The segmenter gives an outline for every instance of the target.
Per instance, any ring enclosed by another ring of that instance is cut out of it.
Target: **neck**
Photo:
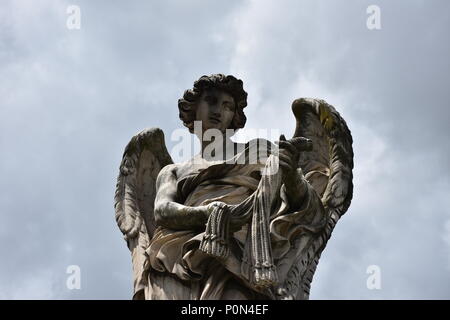
[[[199,139],[201,146],[201,156],[206,160],[214,161],[221,160],[225,160],[235,155],[235,143],[227,136],[224,134],[220,136],[213,136],[209,142],[205,139]]]

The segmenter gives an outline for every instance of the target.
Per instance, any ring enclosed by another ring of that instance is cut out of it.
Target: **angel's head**
[[[183,97],[178,100],[179,116],[183,123],[191,133],[194,133],[194,121],[202,121],[203,130],[215,128],[220,130],[224,133],[226,129],[231,129],[236,130],[244,127],[246,121],[246,117],[243,110],[247,105],[247,94],[243,88],[243,82],[231,75],[213,74],[214,75],[200,77],[194,84],[193,88],[185,91]]]

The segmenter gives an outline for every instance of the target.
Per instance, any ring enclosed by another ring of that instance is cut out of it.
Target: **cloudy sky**
[[[124,148],[132,135],[147,127],[159,127],[164,130],[169,151],[175,145],[169,134],[183,126],[178,118],[177,99],[200,75],[215,73],[232,74],[242,79],[249,96],[247,128],[279,129],[289,137],[293,134],[295,122],[289,105],[297,97],[319,97],[334,105],[346,120],[354,138],[355,163],[354,176],[354,199],[347,213],[338,224],[323,254],[312,285],[311,299],[450,299],[450,199],[449,195],[450,51],[450,2],[437,0],[245,1],[77,1],[34,1],[2,0],[0,9],[0,299],[129,299],[132,293],[131,258],[114,219],[113,199],[118,168]],[[81,290],[69,290],[66,285],[68,265],[78,265],[81,269]],[[381,11],[381,30],[368,30],[368,5],[377,5]],[[367,289],[367,267],[377,265],[381,273],[381,289]],[[81,29],[68,30],[68,5],[78,5],[81,11]]]

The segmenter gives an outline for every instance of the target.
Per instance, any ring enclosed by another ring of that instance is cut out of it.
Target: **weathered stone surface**
[[[312,279],[321,254],[336,223],[349,207],[352,196],[352,174],[353,162],[352,139],[345,122],[333,107],[320,99],[298,99],[293,102],[292,109],[297,124],[294,136],[287,141],[283,136],[275,144],[261,138],[245,144],[233,142],[225,130],[243,128],[246,120],[243,110],[247,104],[247,94],[243,89],[242,81],[231,76],[213,75],[202,77],[194,83],[194,88],[186,91],[178,103],[182,123],[201,140],[202,152],[184,163],[173,163],[165,145],[163,132],[158,128],[147,129],[133,137],[125,150],[118,179],[115,200],[116,219],[132,255],[135,299],[308,299]],[[205,139],[206,134],[212,132],[215,140]],[[195,120],[201,121],[200,126],[195,127]]]

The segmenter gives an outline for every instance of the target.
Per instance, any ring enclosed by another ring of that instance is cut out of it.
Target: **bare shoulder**
[[[158,176],[162,179],[166,179],[170,177],[178,178],[178,177],[182,176],[188,172],[192,169],[192,162],[193,161],[189,160],[188,161],[166,165],[166,166],[162,168]]]
[[[170,164],[162,168],[158,175],[156,184],[157,190],[167,192],[167,189],[172,189],[176,186],[177,182],[180,178],[190,174],[193,170],[190,161],[186,161],[186,162]]]
[[[177,175],[177,164],[168,164],[161,169],[158,175],[157,180],[158,182],[165,181],[173,177],[176,177]]]

